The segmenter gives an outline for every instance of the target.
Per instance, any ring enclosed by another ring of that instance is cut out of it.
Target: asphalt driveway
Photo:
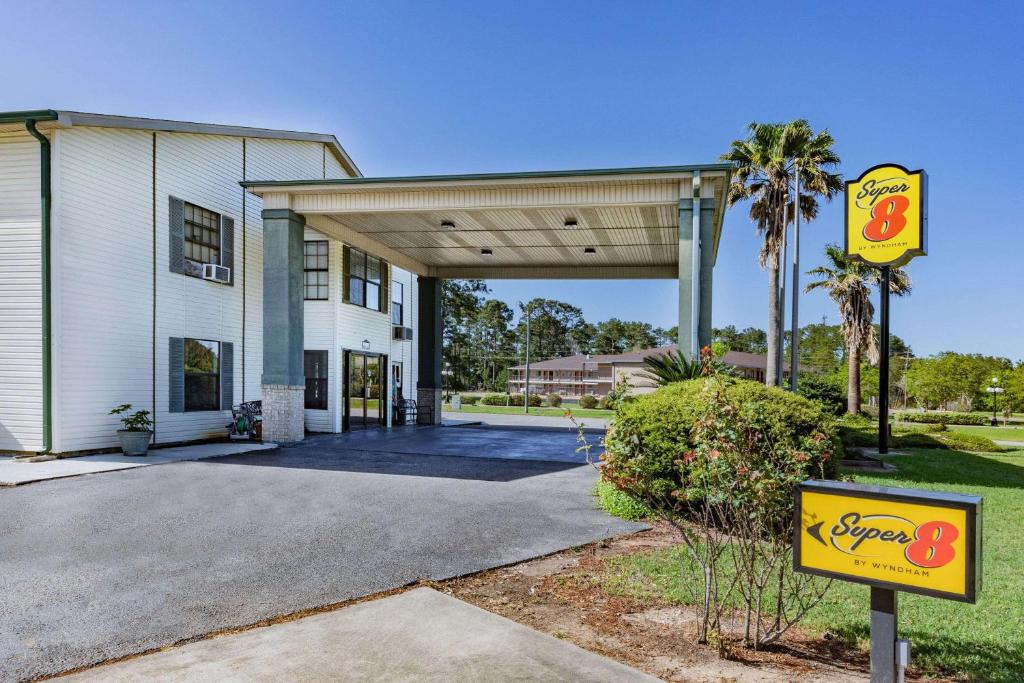
[[[408,430],[389,451],[384,439],[370,447],[373,437],[321,437],[291,448],[43,482],[0,492],[0,680],[27,679],[158,647],[214,631],[401,586],[422,578],[440,579],[498,566],[641,528],[606,516],[595,508],[590,492],[597,473],[588,465],[572,462],[575,445],[573,435],[440,428]],[[458,455],[406,453],[421,433],[425,452],[438,452],[464,438]],[[503,445],[496,457],[466,457],[487,447],[488,435]],[[538,458],[537,440],[546,441],[551,461],[515,457],[525,449]]]

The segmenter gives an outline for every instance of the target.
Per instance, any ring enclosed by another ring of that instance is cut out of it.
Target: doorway
[[[384,355],[352,351],[345,351],[343,375],[344,395],[343,431],[348,431],[385,427],[387,406],[385,402],[387,382],[388,357]]]

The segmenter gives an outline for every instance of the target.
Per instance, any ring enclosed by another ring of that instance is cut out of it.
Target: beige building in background
[[[577,399],[584,395],[604,396],[625,380],[632,388],[632,393],[649,393],[656,388],[654,383],[644,377],[644,359],[650,356],[679,351],[675,345],[618,354],[596,355],[581,354],[531,363],[529,389],[532,394],[557,394],[568,399]],[[765,381],[766,355],[729,351],[722,359],[726,364],[734,366],[742,377],[758,381]],[[523,393],[526,382],[526,369],[524,364],[509,369],[508,389],[510,393]]]

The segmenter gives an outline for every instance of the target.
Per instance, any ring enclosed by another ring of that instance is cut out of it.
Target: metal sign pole
[[[870,655],[871,683],[897,683],[898,671],[896,656],[897,600],[897,591],[871,586],[870,591]]]
[[[799,307],[800,229],[800,165],[798,160],[796,166],[796,195],[794,223],[793,250],[793,270],[791,287],[792,303],[792,309],[790,369],[790,389],[793,393],[797,393],[798,372],[799,340],[800,336],[798,311]]]
[[[880,376],[879,389],[879,426],[878,449],[879,454],[888,454],[889,408],[889,339],[890,317],[889,311],[890,289],[890,266],[881,266],[880,302],[881,306],[881,343],[879,369]]]

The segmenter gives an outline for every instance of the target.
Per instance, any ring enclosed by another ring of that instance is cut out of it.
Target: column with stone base
[[[263,356],[262,399],[263,403],[262,434],[264,440],[281,443],[301,441],[304,437],[304,398],[305,384],[303,358],[304,336],[303,267],[304,217],[288,209],[268,209],[263,211]]]
[[[418,368],[417,401],[420,406],[433,406],[432,416],[434,424],[441,424],[442,388],[442,320],[441,301],[443,280],[432,277],[418,277],[418,284]],[[423,424],[431,424],[431,414],[424,410],[418,413],[418,423]]]

